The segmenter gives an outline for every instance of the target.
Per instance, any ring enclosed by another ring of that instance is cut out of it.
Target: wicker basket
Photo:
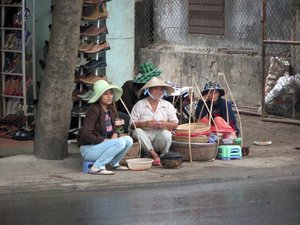
[[[196,136],[192,136],[191,135],[190,140],[188,136],[179,136],[173,135],[172,137],[173,141],[183,142],[200,143],[207,143],[209,139],[209,137],[204,135]]]
[[[207,132],[211,129],[210,128],[209,124],[203,123],[194,123],[188,124],[190,123],[184,123],[186,124],[177,125],[179,126],[175,129],[175,133],[179,135],[189,134],[194,135],[199,135],[203,133]],[[190,133],[189,131],[190,129]]]
[[[128,159],[139,158],[140,156],[140,151],[141,151],[139,142],[134,142],[132,147],[128,150],[124,157],[120,162],[120,165],[125,166],[127,166],[126,160]]]
[[[191,145],[192,161],[212,161],[215,159],[218,152],[217,144],[215,143],[192,143]],[[183,142],[173,141],[171,146],[170,151],[177,152],[183,155],[183,160],[186,161],[190,161],[189,147],[189,143]]]

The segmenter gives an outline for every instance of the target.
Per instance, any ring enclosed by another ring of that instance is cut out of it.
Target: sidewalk
[[[130,186],[140,186],[157,185],[175,182],[214,182],[238,179],[242,179],[283,176],[300,176],[300,152],[299,148],[300,144],[299,136],[300,132],[300,126],[266,122],[262,122],[258,117],[244,117],[244,123],[243,127],[245,144],[250,146],[250,154],[242,159],[229,160],[229,161],[216,160],[212,162],[184,162],[181,168],[177,169],[168,169],[153,167],[149,170],[145,171],[121,171],[112,176],[94,175],[86,174],[82,173],[81,157],[79,153],[79,149],[76,144],[69,144],[69,157],[63,160],[44,160],[36,158],[33,154],[33,142],[21,141],[14,142],[8,147],[4,147],[7,140],[0,138],[0,189],[1,193],[9,193],[21,191],[19,189],[29,191],[55,189],[56,190],[68,190],[73,189],[80,190],[84,190],[88,188],[106,188]],[[272,140],[272,144],[268,146],[257,146],[252,144],[254,140]]]

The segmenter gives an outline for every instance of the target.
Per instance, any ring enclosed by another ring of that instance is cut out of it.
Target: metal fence
[[[262,64],[262,73],[263,77],[262,84],[262,118],[265,120],[269,120],[281,122],[285,122],[286,121],[300,124],[300,54],[300,1],[296,0],[295,1],[281,0],[274,1],[268,0],[263,0],[263,27]],[[285,14],[281,13],[283,9],[285,9]],[[289,6],[287,11],[286,8],[287,4]]]
[[[261,0],[225,0],[224,20],[225,34],[223,35],[200,35],[190,34],[188,31],[189,5],[192,0],[145,0],[145,17],[152,18],[145,21],[144,28],[148,36],[144,40],[144,45],[156,43],[175,45],[183,45],[195,48],[218,48],[241,49],[250,49],[260,52],[261,46],[261,33],[262,27],[261,23],[262,7]]]
[[[143,47],[149,47],[159,45],[169,46],[179,45],[194,49],[207,49],[212,50],[225,49],[243,51],[251,51],[262,55],[262,88],[263,92],[262,101],[262,116],[274,115],[286,118],[291,118],[299,120],[300,108],[299,95],[295,92],[287,94],[293,98],[280,98],[278,101],[288,100],[288,109],[276,110],[276,107],[265,106],[266,98],[265,89],[274,87],[278,79],[285,76],[284,72],[288,72],[292,76],[299,72],[300,62],[299,47],[294,42],[299,41],[300,33],[299,23],[300,19],[299,11],[296,11],[299,0],[216,0],[209,1],[207,0],[144,0],[144,17],[140,40]],[[189,33],[189,4],[197,2],[205,4],[219,3],[224,2],[224,35],[204,34],[193,34]],[[273,86],[266,87],[272,76],[268,76],[269,72],[273,70],[279,64],[284,68],[272,81]],[[274,40],[293,41],[286,43],[280,42],[276,43],[264,42],[261,40]],[[274,59],[279,59],[280,63],[274,64]],[[299,90],[294,81],[293,86]],[[270,99],[266,99],[268,104]]]

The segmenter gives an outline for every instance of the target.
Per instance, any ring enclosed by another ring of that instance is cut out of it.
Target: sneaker
[[[90,48],[83,51],[86,53],[97,53],[97,52],[110,50],[110,47],[107,41],[106,41],[102,43],[93,44],[95,45]]]
[[[89,101],[94,95],[93,90],[91,90],[87,91],[84,95],[77,95],[84,101]]]
[[[96,36],[104,34],[108,34],[107,28],[106,26],[102,27],[98,27],[92,26],[90,27],[82,33],[82,35],[87,36]]]
[[[31,37],[31,32],[27,31],[25,33],[25,47],[27,45]],[[17,31],[15,36],[17,36],[15,37],[22,40],[22,31]]]
[[[84,0],[84,3],[89,4],[100,4],[111,1],[112,0]]]
[[[87,25],[80,26],[80,35],[81,35],[87,30],[94,25],[89,24]]]
[[[20,99],[11,99],[11,101],[7,103],[7,110],[9,113],[10,114],[17,114],[19,110]]]
[[[98,60],[94,59],[91,60],[83,66],[83,68],[88,70],[89,69],[93,69],[101,67],[105,67],[107,65],[104,58],[100,57],[99,58]]]
[[[103,3],[102,6],[102,12],[99,12],[99,7],[100,6],[92,4],[94,5],[83,5],[82,12],[82,19],[87,20],[91,20],[106,19],[108,15],[106,9],[105,5]]]
[[[3,70],[4,72],[8,72],[9,68],[10,68],[10,63],[11,65],[10,60],[9,58],[5,58],[5,64]]]
[[[84,78],[85,79],[80,79],[80,81],[84,83],[89,85],[93,85],[96,81],[100,80],[104,80],[107,81],[107,77],[103,75],[104,76],[99,76],[92,74],[90,74],[90,75]]]
[[[71,111],[72,114],[75,115],[79,116],[80,115],[82,116],[86,114],[88,108],[86,107],[88,106],[84,106],[84,105],[80,107],[77,107],[79,106],[73,108]]]
[[[10,64],[8,70],[6,71],[10,73],[14,72],[15,68],[16,69],[17,64],[17,60],[15,57]]]
[[[22,26],[22,8],[21,6],[18,10],[18,11],[15,15],[14,13],[13,20],[13,27],[17,28],[21,28]],[[27,20],[30,15],[30,11],[27,7],[24,11],[24,22],[25,24]],[[22,4],[15,1],[13,4],[17,5]]]
[[[9,49],[12,48],[13,45],[15,41],[16,35],[15,37],[15,33],[11,33],[7,35],[7,39],[4,46],[5,49]]]
[[[81,80],[79,79],[84,79],[86,77],[91,74],[91,73],[87,71],[83,71],[81,75],[81,71],[75,70],[75,75],[74,82],[77,83],[81,83]]]
[[[90,58],[86,59],[88,58],[78,58],[77,60],[77,64],[74,66],[78,67],[83,66],[90,62],[92,60]]]
[[[31,37],[31,33],[32,32],[26,31],[25,38],[25,47],[27,45]]]
[[[90,43],[84,42],[80,44],[79,47],[79,51],[85,51],[91,48],[96,44],[92,43]]]
[[[72,100],[74,101],[78,101],[81,99],[78,97],[79,91],[80,90],[76,89],[74,91],[73,89],[72,96]]]

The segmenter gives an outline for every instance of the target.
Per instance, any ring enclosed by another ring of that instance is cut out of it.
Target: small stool
[[[94,162],[95,161],[83,161],[82,164],[83,167],[82,170],[83,173],[88,173],[89,169],[93,166]]]
[[[218,151],[217,158],[218,158],[222,160],[241,159],[242,159],[242,155],[241,146],[237,145],[221,145],[218,147]]]

